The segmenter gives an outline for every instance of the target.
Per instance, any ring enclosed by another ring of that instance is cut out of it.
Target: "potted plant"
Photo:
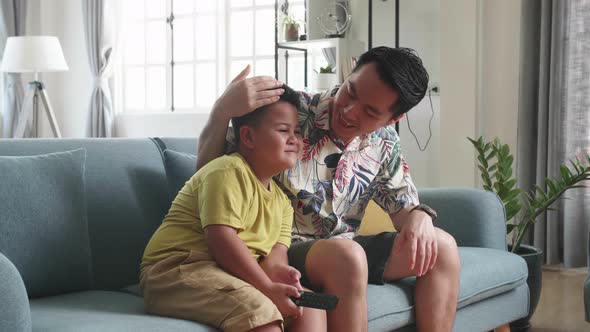
[[[535,223],[537,217],[548,210],[552,210],[551,205],[566,191],[573,188],[585,187],[579,182],[590,179],[590,155],[585,156],[589,165],[584,165],[580,160],[570,161],[571,169],[563,165],[560,166],[560,176],[552,179],[546,178],[543,187],[537,184],[531,192],[523,193],[516,185],[517,181],[512,174],[513,157],[507,144],[502,144],[497,137],[492,142],[485,142],[482,137],[476,140],[468,138],[478,152],[478,167],[480,171],[484,189],[496,193],[503,202],[506,212],[506,229],[507,235],[512,237],[512,244],[508,246],[511,252],[521,255],[527,263],[529,274],[527,281],[530,292],[530,301],[529,316],[510,323],[511,331],[524,331],[530,328],[530,320],[536,308],[540,297],[542,276],[541,268],[543,262],[541,249],[521,244],[529,227]]]
[[[332,88],[338,84],[337,75],[333,66],[329,64],[324,67],[320,67],[319,73],[316,71],[317,75],[316,88],[319,91],[324,91]]]
[[[300,25],[298,20],[296,20],[293,14],[288,14],[284,17],[283,22],[283,24],[285,40],[288,41],[297,41],[299,37],[299,31]]]

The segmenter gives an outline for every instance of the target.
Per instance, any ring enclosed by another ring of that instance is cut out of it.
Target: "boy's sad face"
[[[302,149],[302,140],[298,123],[298,113],[296,107],[289,103],[284,101],[279,101],[270,105],[256,126],[250,127],[251,137],[251,150],[259,164],[275,173],[294,167],[298,160]]]

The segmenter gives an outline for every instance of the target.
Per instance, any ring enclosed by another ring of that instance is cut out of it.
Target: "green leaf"
[[[551,194],[552,193],[556,193],[558,191],[556,186],[551,179],[547,178],[545,180],[547,185],[550,189]]]
[[[506,207],[506,217],[508,221],[518,214],[521,208],[521,206],[520,205],[516,205],[514,206],[510,205]]]
[[[575,163],[571,160],[569,160],[570,163],[574,169],[575,171],[576,169],[576,173],[579,173],[577,174],[581,173],[578,168],[578,164]]]
[[[501,149],[502,149],[502,153],[507,156],[508,156],[510,152],[509,150],[509,146],[506,144],[504,144]]]
[[[506,184],[505,184],[508,189],[512,189],[516,183],[516,179],[511,179],[507,181]]]
[[[568,168],[562,165],[560,165],[560,172],[563,179],[567,181],[568,180],[571,178],[571,173]]]
[[[494,182],[494,188],[496,192],[499,192],[501,187],[501,183],[500,182],[496,182],[495,184]]]
[[[495,157],[496,156],[496,152],[492,150],[486,157],[486,161],[487,159],[488,161]],[[487,152],[487,150],[483,150],[486,152]]]
[[[518,198],[518,197],[521,192],[519,189],[514,189],[508,192],[507,199],[508,201],[512,201]],[[517,202],[519,201],[517,200],[516,200]]]
[[[478,168],[483,176],[484,175],[487,173],[487,169],[480,165],[478,165]]]
[[[509,235],[515,227],[515,225],[513,224],[508,224],[506,225],[507,229],[507,235]]]
[[[486,168],[488,167],[488,164],[486,160],[485,160],[481,155],[477,157],[482,166]]]

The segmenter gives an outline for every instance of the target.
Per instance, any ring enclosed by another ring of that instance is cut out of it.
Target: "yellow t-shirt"
[[[230,226],[238,230],[237,236],[242,239],[256,259],[268,255],[275,244],[280,243],[290,246],[293,211],[290,201],[278,186],[272,180],[268,189],[256,178],[250,167],[240,154],[236,153],[212,160],[189,179],[179,192],[163,222],[154,234],[146,247],[141,264],[142,268],[175,254],[184,253],[193,250],[209,254],[203,230],[206,226],[216,224]]]

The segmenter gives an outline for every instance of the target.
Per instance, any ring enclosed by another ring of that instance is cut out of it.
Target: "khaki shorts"
[[[140,279],[140,286],[143,292],[146,309],[148,313],[196,321],[204,323],[224,331],[245,331],[277,321],[282,324],[283,320],[282,316],[274,303],[254,287],[246,282],[229,274],[223,270],[213,261],[209,255],[193,251],[190,253],[174,255],[142,269]]]

